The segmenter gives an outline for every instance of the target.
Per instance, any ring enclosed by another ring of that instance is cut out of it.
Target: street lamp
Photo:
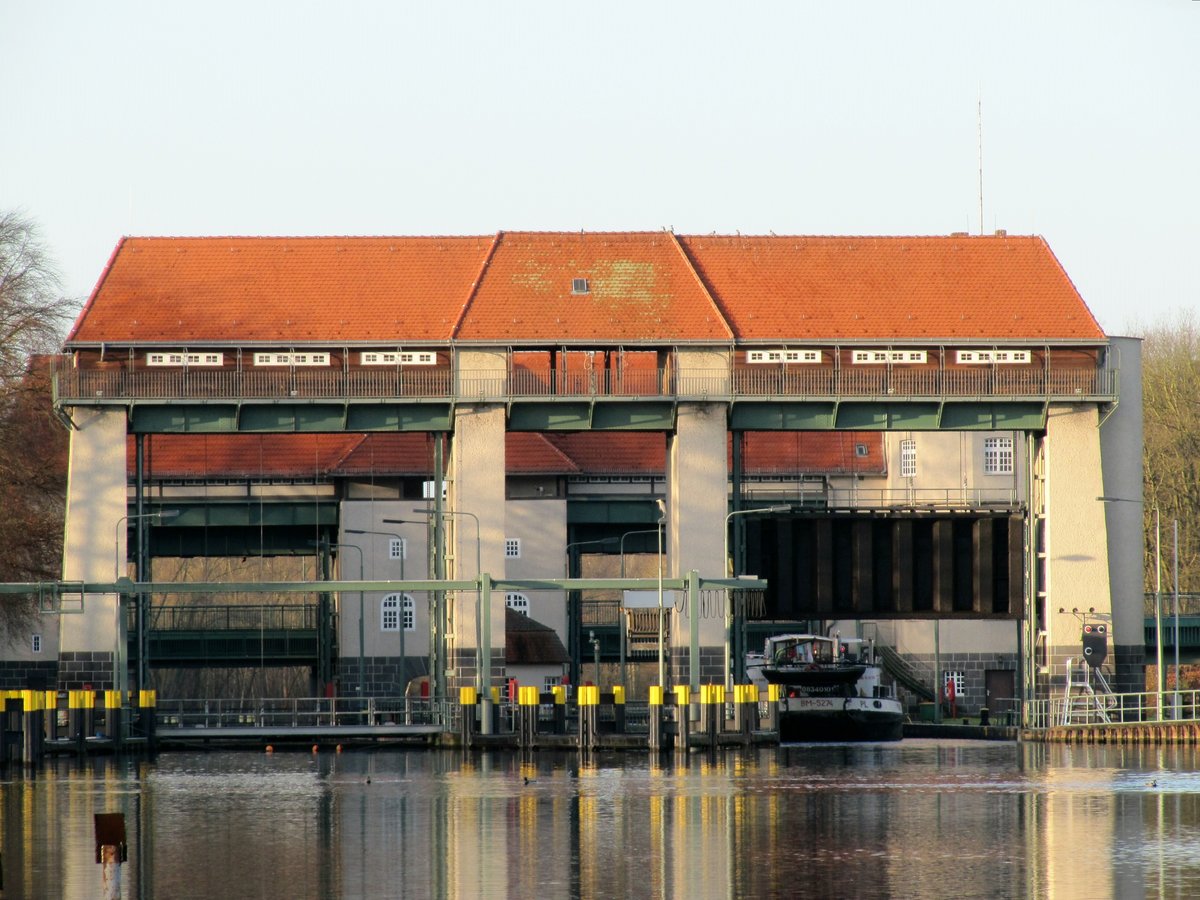
[[[623,603],[619,609],[619,652],[620,656],[619,665],[620,678],[618,683],[626,685],[626,666],[627,645],[626,618]],[[623,580],[626,576],[624,543],[627,536],[642,534],[659,533],[659,528],[626,532],[621,535],[619,544],[620,562],[620,576]]]
[[[491,671],[490,624],[490,610],[485,618],[481,612],[481,600],[482,584],[476,590],[475,602],[476,612],[476,653],[477,671],[476,686],[481,695],[488,693],[485,702],[490,703]],[[466,511],[440,510],[441,517],[466,516],[474,520],[476,532],[476,580],[482,579],[481,555],[481,526],[479,518],[476,514]],[[413,512],[429,517],[439,514],[435,509],[415,508]],[[402,520],[385,519],[382,522],[390,524],[402,523]],[[484,671],[484,662],[485,658],[487,667],[486,678]]]
[[[403,590],[400,595],[398,618],[400,637],[400,689],[403,696],[406,692],[407,684],[405,634],[405,595]],[[407,546],[404,537],[396,533],[391,532],[355,529],[345,529],[346,534],[385,536],[400,541],[400,577],[401,581],[405,580],[405,562]]]
[[[792,507],[785,505],[777,505],[769,507],[731,511],[725,518],[724,536],[723,567],[729,567],[723,574],[736,576],[737,564],[730,558],[729,545],[730,522],[736,516],[790,512]],[[725,631],[724,661],[726,689],[732,691],[733,686],[734,666],[732,647],[735,616],[733,608],[734,594],[726,588]]]
[[[655,500],[660,513],[657,523],[658,543],[658,581],[657,588],[659,613],[658,618],[658,687],[665,689],[664,624],[663,558],[663,532],[667,518],[667,514],[664,501],[660,498]]]
[[[121,606],[121,596],[118,592],[116,606],[117,626],[116,630],[117,648],[117,655],[114,661],[114,687],[124,693],[127,682],[126,660],[127,650],[124,623]],[[181,512],[177,509],[167,509],[153,512],[121,516],[114,525],[114,582],[120,577],[120,527],[123,522],[150,519],[163,519],[176,517]],[[137,607],[136,632],[138,643],[138,670],[137,685],[140,690],[145,687],[146,666],[145,662],[146,648],[145,633],[147,625],[145,605],[142,600],[143,594],[136,595]],[[138,548],[139,578],[142,565],[141,558],[143,550],[142,542],[139,536]]]
[[[1158,506],[1155,502],[1152,506],[1155,520],[1155,622],[1156,644],[1156,712],[1158,720],[1162,721],[1164,684],[1162,624],[1161,609],[1161,539],[1160,512]],[[1174,638],[1175,642],[1175,652],[1176,686],[1178,691],[1179,667],[1178,582],[1176,577]],[[1109,503],[1135,503],[1144,506],[1145,500],[1105,496],[1099,496],[1098,501]],[[1178,558],[1178,524],[1175,520],[1175,551],[1176,565]]]
[[[364,593],[360,588],[359,595],[358,626],[358,676],[357,693],[361,695],[364,693],[365,680],[364,633]],[[309,545],[318,547],[322,546],[355,549],[359,554],[359,561],[360,565],[359,582],[364,581],[364,554],[361,547],[353,544],[338,542],[326,541],[308,541]]]

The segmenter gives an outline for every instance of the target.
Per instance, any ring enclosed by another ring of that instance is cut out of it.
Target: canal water
[[[32,772],[9,772],[0,784],[0,843],[4,898],[92,898],[102,896],[102,867],[95,862],[94,813],[124,814],[129,858],[121,868],[121,896],[132,898],[511,898],[972,897],[1119,898],[1200,896],[1200,760],[1194,747],[1085,746],[909,740],[889,745],[801,745],[671,756],[653,763],[646,754],[473,753],[421,750],[359,750],[340,753],[169,752],[147,760],[55,760]]]

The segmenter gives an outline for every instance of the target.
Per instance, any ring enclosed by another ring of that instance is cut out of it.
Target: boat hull
[[[779,729],[781,742],[897,741],[903,737],[903,710],[898,701],[884,698],[849,698],[795,697],[782,700],[780,704]]]

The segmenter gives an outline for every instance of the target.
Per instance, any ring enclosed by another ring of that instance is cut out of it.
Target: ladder
[[[1067,674],[1062,718],[1061,725],[1082,724],[1090,724],[1095,722],[1112,723],[1107,711],[1115,705],[1115,698],[1107,681],[1100,670],[1082,662],[1077,673],[1074,658],[1069,658],[1066,664]]]

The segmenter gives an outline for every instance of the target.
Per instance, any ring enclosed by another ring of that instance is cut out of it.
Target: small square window
[[[990,475],[1003,475],[1014,474],[1014,446],[1012,437],[994,437],[984,439],[984,473]]]
[[[402,538],[391,538],[389,544],[389,558],[393,560],[402,560],[407,559],[406,544],[406,539]]]
[[[578,295],[590,293],[590,284],[588,278],[574,278],[572,281],[572,293]]]
[[[866,444],[862,443],[856,443],[855,448],[855,453],[857,457],[867,457],[869,454],[869,450]]]
[[[521,543],[519,538],[505,538],[505,558],[512,559],[520,558],[521,554]]]
[[[42,653],[42,634],[33,634],[31,637],[31,649],[33,653]]]

